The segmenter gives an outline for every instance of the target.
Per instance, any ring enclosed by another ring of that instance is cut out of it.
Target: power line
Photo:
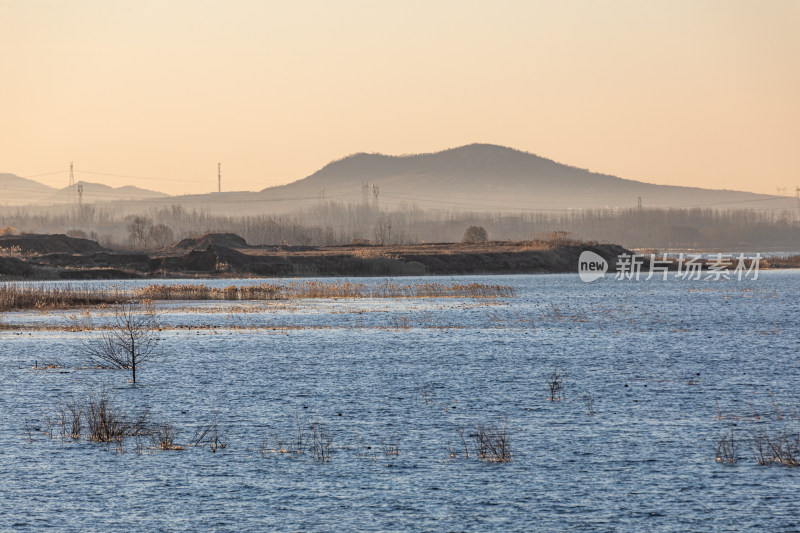
[[[37,177],[47,176],[51,175],[60,174],[66,173],[64,169],[56,171],[43,173],[39,174],[24,176],[19,176],[20,178],[29,179]]]

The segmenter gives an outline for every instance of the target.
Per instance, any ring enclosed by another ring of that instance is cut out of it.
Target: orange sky
[[[53,186],[67,186],[69,161],[79,170],[131,176],[136,179],[79,173],[76,178],[114,185],[132,184],[173,194],[216,191],[216,164],[223,162],[223,190],[255,190],[300,179],[332,160],[354,152],[411,153],[436,151],[477,141],[505,145],[584,168],[650,182],[775,193],[777,188],[799,186],[800,87],[800,1],[708,1],[403,1],[271,2],[256,0],[210,1],[0,0],[0,171],[27,176],[59,171],[36,179]]]

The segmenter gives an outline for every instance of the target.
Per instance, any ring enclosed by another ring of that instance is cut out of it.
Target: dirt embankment
[[[0,275],[7,278],[70,279],[103,279],[149,277],[220,277],[243,276],[281,277],[302,276],[375,276],[386,275],[546,273],[576,272],[579,254],[585,250],[592,250],[607,260],[613,270],[618,256],[628,251],[617,245],[567,242],[558,244],[541,242],[436,243],[412,245],[361,245],[320,247],[300,246],[250,246],[239,236],[231,234],[209,234],[201,237],[183,240],[163,249],[146,253],[108,250],[93,241],[68,237],[64,235],[29,235],[0,237]]]

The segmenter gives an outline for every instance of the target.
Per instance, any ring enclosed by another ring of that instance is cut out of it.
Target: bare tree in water
[[[99,326],[102,330],[98,335],[84,340],[85,354],[102,365],[114,368],[130,370],[132,375],[132,382],[136,383],[136,371],[141,364],[160,355],[158,331],[159,327],[154,307],[151,301],[129,302],[121,304],[116,308],[108,324]],[[88,316],[80,325],[82,329],[96,329]]]

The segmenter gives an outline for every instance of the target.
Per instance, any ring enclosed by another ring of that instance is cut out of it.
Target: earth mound
[[[228,248],[247,248],[251,247],[247,243],[244,238],[232,233],[210,233],[202,236],[186,238],[177,243],[172,247],[191,250],[196,249],[206,249],[210,247],[215,247],[220,246]]]
[[[70,237],[63,234],[23,234],[21,235],[6,235],[0,236],[0,248],[12,249],[17,248],[23,253],[45,254],[60,253],[79,255],[87,255],[105,251],[105,248],[96,242],[88,239]]]

